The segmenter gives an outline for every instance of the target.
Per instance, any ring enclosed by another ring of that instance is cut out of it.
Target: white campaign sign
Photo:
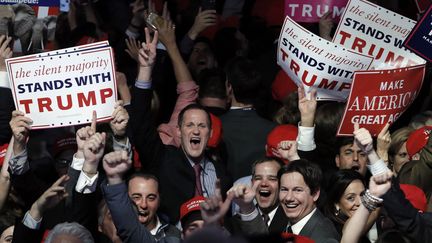
[[[365,0],[350,0],[347,5],[333,39],[334,43],[340,44],[354,51],[367,55],[373,56],[374,60],[370,69],[389,69],[405,67],[424,64],[425,60],[411,52],[403,46],[403,42],[413,28],[416,22],[410,19],[386,9]]]
[[[28,56],[13,58],[6,60],[10,84],[17,109],[22,111],[33,120],[32,128],[36,129],[66,126],[89,123],[91,119],[93,110],[97,112],[98,121],[108,120],[112,114],[117,97],[113,53],[107,42],[99,42],[92,44]]]
[[[354,52],[317,36],[302,27],[290,18],[286,17],[279,39],[278,50],[278,63],[290,77],[299,86],[303,85],[308,93],[312,87],[318,90],[317,100],[333,100],[344,101],[348,97],[354,72],[358,70],[367,70],[373,59],[372,57]]]

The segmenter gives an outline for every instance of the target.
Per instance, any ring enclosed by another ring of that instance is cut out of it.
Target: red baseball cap
[[[6,153],[8,146],[8,144],[4,144],[0,146],[0,166],[2,166],[5,158]]]
[[[219,144],[222,139],[222,124],[220,119],[216,116],[209,112],[212,124],[212,134],[209,139],[207,143],[207,146],[212,148],[216,148]]]
[[[404,184],[400,184],[401,189],[404,193],[406,198],[413,206],[415,208],[422,212],[426,212],[427,208],[427,201],[426,196],[423,190],[418,187],[414,185]]]
[[[196,196],[182,204],[180,208],[180,220],[182,224],[182,226],[187,225],[187,222],[190,222],[196,220],[203,219],[201,218],[200,209],[201,209],[200,204],[205,201],[205,197],[201,196]],[[198,217],[194,217],[191,221],[189,215],[190,217],[193,212],[199,212],[198,214],[194,214]]]
[[[298,135],[298,127],[290,124],[285,124],[283,125],[279,125],[277,126],[268,134],[267,139],[266,155],[269,156],[275,156],[272,152],[272,148],[277,149],[278,145],[281,141],[290,140],[296,140]]]
[[[432,130],[432,126],[424,126],[412,132],[409,136],[406,143],[406,147],[409,157],[411,157],[422,150],[425,147],[429,140],[430,134]]]

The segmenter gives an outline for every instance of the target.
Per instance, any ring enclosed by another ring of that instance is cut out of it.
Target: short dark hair
[[[322,172],[318,165],[307,160],[303,159],[299,159],[291,162],[280,169],[278,173],[279,183],[282,175],[290,173],[297,172],[301,174],[306,184],[310,190],[312,195],[319,191],[322,178]]]
[[[341,147],[348,145],[353,145],[354,143],[354,138],[353,136],[349,136],[347,137],[339,137],[336,139],[336,143],[335,150],[336,155],[339,155]]]
[[[159,191],[159,180],[155,175],[147,173],[139,172],[135,172],[128,178],[127,182],[128,185],[130,181],[135,178],[141,178],[147,180],[153,180],[157,182],[158,186],[158,193]]]
[[[273,162],[279,165],[281,169],[284,163],[283,162],[280,158],[274,157],[266,157],[268,156],[261,158],[255,161],[252,165],[252,174],[251,172],[252,178],[255,174],[255,170],[257,165],[260,164],[268,162]]]
[[[201,110],[206,113],[209,128],[211,129],[212,124],[210,115],[204,108],[204,107],[198,104],[194,103],[187,105],[186,107],[181,110],[178,116],[178,126],[181,127],[184,117],[185,112],[189,110]]]
[[[227,81],[231,84],[235,98],[239,102],[246,104],[253,104],[258,96],[260,89],[262,85],[261,80],[261,74],[255,64],[250,60],[243,57],[237,57],[227,62],[226,69]]]
[[[226,76],[222,69],[214,68],[212,69],[206,69],[202,70],[198,76],[198,82],[199,88],[198,97],[201,98],[209,97],[212,98],[227,99],[225,83]]]

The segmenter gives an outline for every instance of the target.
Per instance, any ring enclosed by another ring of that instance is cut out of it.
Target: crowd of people
[[[34,9],[22,3],[0,8],[0,243],[11,242],[163,242],[341,242],[345,243],[366,242],[395,243],[432,242],[432,151],[429,71],[417,101],[393,124],[385,124],[376,139],[362,126],[355,123],[352,137],[337,137],[336,132],[343,115],[345,103],[333,101],[316,102],[316,89],[307,94],[303,87],[297,87],[276,62],[277,39],[283,23],[283,1],[159,1],[71,0],[68,11],[38,20]],[[94,111],[90,124],[38,130],[32,130],[32,119],[15,107],[5,62],[8,58],[92,43],[107,39],[115,52],[116,84],[119,98],[107,123],[97,123],[98,114]],[[330,40],[337,25],[327,12],[318,23],[302,25],[323,38]],[[415,19],[416,13],[409,1],[377,1],[380,5]],[[154,22],[149,18],[150,13],[159,15]]]

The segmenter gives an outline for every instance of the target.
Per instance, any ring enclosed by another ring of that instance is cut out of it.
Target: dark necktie
[[[200,180],[201,174],[202,169],[200,164],[194,164],[193,168],[195,173],[195,196],[201,196],[203,195],[202,191],[201,178]]]
[[[270,218],[268,214],[264,213],[262,215],[264,221],[267,227],[268,225],[269,227],[268,223],[270,220]]]
[[[292,234],[293,232],[290,224],[286,229],[286,233],[287,232]]]

